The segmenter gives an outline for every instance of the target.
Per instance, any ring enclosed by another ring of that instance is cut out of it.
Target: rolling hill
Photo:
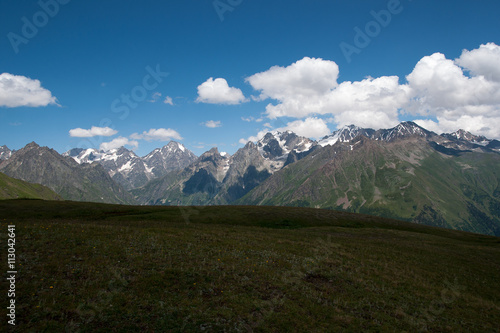
[[[497,332],[500,319],[500,238],[420,225],[372,216],[312,208],[251,206],[168,207],[162,206],[130,206],[62,201],[20,200],[2,200],[0,204],[0,236],[6,239],[7,225],[15,224],[17,257],[16,304],[17,328],[26,331],[108,332],[111,326],[115,331],[140,332],[148,331],[263,332],[294,331],[298,332],[367,331]],[[5,320],[0,322],[0,330],[7,325]]]

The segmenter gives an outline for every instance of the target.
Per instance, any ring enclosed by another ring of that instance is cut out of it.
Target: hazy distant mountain
[[[11,177],[33,183],[41,184],[48,187],[65,199],[71,200],[116,203],[121,203],[126,204],[135,202],[129,193],[122,187],[118,184],[114,182],[101,165],[96,163],[88,164],[79,164],[71,158],[60,155],[55,150],[40,146],[33,142],[16,152],[6,161],[0,164],[0,171]]]
[[[27,198],[34,199],[55,200],[59,200],[62,198],[53,191],[47,187],[39,184],[34,184],[10,177],[0,172],[0,199],[10,199]]]

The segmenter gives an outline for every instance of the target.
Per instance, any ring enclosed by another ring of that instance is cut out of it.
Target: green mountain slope
[[[34,184],[30,183],[10,177],[0,172],[0,199],[12,199],[23,198],[36,199],[53,200],[57,200],[61,199],[60,196],[50,189],[42,185],[38,184]]]
[[[403,219],[419,223],[500,236],[500,155],[493,153],[483,153],[465,152],[453,156],[440,153],[421,137],[413,137],[384,143],[364,137],[360,137],[349,143],[339,143],[319,149],[306,158],[288,166],[272,176],[237,202],[239,204],[304,206],[337,209]]]

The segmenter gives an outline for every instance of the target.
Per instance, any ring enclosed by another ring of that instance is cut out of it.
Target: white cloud
[[[250,83],[254,89],[261,91],[260,99],[270,98],[282,101],[286,100],[293,96],[300,98],[310,98],[323,95],[337,86],[337,80],[339,72],[338,66],[335,62],[316,58],[306,57],[287,67],[273,66],[267,71],[255,74],[245,80]]]
[[[156,141],[169,141],[173,139],[177,140],[181,140],[183,139],[180,134],[176,131],[172,129],[158,128],[160,129],[151,129],[148,131],[144,131],[142,134],[134,133],[129,137],[137,140]]]
[[[487,43],[472,51],[464,50],[459,58],[455,60],[458,65],[468,70],[474,76],[482,75],[489,80],[500,82],[500,46],[493,43]]]
[[[168,96],[166,96],[163,102],[165,104],[174,105],[172,97]]]
[[[275,100],[266,106],[267,118],[292,117],[300,119],[317,115],[330,115],[329,122],[333,122],[338,126],[353,124],[374,129],[391,127],[398,123],[400,114],[409,114],[429,118],[419,120],[421,124],[425,123],[430,127],[447,131],[454,131],[460,128],[492,138],[500,138],[500,126],[496,126],[500,121],[500,46],[489,42],[472,51],[464,50],[459,58],[454,60],[447,59],[442,53],[436,53],[422,58],[410,74],[406,76],[406,82],[400,85],[398,76],[367,77],[363,80],[338,82],[339,70],[335,62],[316,58],[304,58],[287,67],[275,66],[264,72],[247,77],[247,82],[256,90],[260,92],[259,100],[270,99]]]
[[[500,57],[496,58],[495,53],[499,47],[492,43],[482,46],[478,49],[470,51],[464,50],[461,57],[454,61],[445,58],[443,54],[438,53],[422,58],[417,64],[411,74],[407,76],[408,84],[410,91],[410,99],[405,108],[409,113],[428,116],[429,119],[420,120],[421,125],[425,123],[436,132],[452,132],[461,128],[470,131],[475,134],[484,135],[490,138],[500,138],[500,86],[500,79],[498,82],[495,70],[490,68],[495,61],[500,67]],[[470,70],[470,77],[464,74],[465,70]],[[486,76],[488,69],[492,75]],[[435,118],[437,122],[431,119]]]
[[[310,58],[306,57],[287,67],[274,66],[267,71],[250,76],[247,80],[254,89],[261,91],[260,99],[269,98],[279,101],[279,104],[268,104],[265,111],[270,119],[285,116],[301,118],[316,114],[332,114],[338,119],[337,123],[347,122],[351,124],[364,113],[376,112],[373,117],[360,117],[365,119],[365,125],[375,127],[389,119],[393,123],[397,122],[398,108],[406,99],[407,88],[399,85],[397,76],[370,78],[357,82],[348,82],[338,83],[339,69],[335,62],[318,58]]]
[[[331,133],[324,120],[319,118],[314,117],[310,117],[303,120],[298,120],[287,123],[285,127],[277,129],[279,131],[283,131],[290,130],[300,136],[303,136],[309,138],[318,139],[327,135]]]
[[[195,101],[199,103],[222,104],[239,104],[247,101],[246,100],[241,90],[233,87],[229,87],[227,81],[222,78],[216,78],[215,80],[211,77],[205,82],[198,86],[198,97]]]
[[[39,80],[34,80],[24,76],[14,75],[7,73],[2,73],[0,76],[0,106],[11,107],[22,107],[20,106],[35,107],[46,106],[50,104],[57,104],[57,101],[50,91],[42,87]]]
[[[459,129],[465,130],[477,135],[482,135],[488,138],[500,138],[499,134],[500,122],[500,117],[491,118],[487,118],[483,116],[476,116],[464,115],[456,119],[452,120],[442,117],[437,117],[437,122],[431,119],[415,120],[415,123],[429,130],[439,133],[449,133],[454,132]]]
[[[91,129],[85,129],[79,128],[71,129],[68,134],[72,137],[84,137],[105,136],[110,136],[114,135],[118,133],[119,132],[109,127],[100,127],[92,126]]]
[[[221,121],[216,121],[211,120],[207,121],[201,124],[209,128],[215,128],[220,127],[222,126]]]
[[[255,141],[259,140],[254,138],[256,137],[249,137],[248,139],[240,138],[238,142],[241,144],[245,145],[247,142],[251,141]]]
[[[119,148],[123,146],[130,146],[136,148],[138,147],[138,142],[133,140],[129,140],[128,138],[122,137],[118,137],[109,142],[104,142],[100,144],[100,149],[106,151]]]

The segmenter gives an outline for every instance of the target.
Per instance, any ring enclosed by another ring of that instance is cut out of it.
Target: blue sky
[[[186,0],[182,1],[6,0],[0,3],[0,111],[0,144],[16,150],[33,141],[61,152],[74,147],[110,148],[123,143],[141,156],[173,139],[180,142],[198,155],[214,146],[233,154],[247,139],[255,139],[270,129],[291,129],[310,137],[319,137],[347,123],[373,127],[391,127],[396,121],[415,120],[432,130],[449,131],[464,128],[479,134],[500,138],[500,98],[498,94],[500,60],[500,2],[495,0],[467,1],[389,0],[337,1]]]

